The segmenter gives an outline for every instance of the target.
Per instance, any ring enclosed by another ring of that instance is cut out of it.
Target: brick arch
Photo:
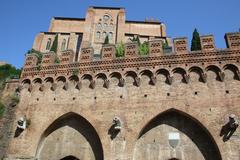
[[[221,75],[219,74],[224,73],[222,71],[218,66],[214,65],[210,65],[205,68],[205,69],[207,72],[210,71],[214,72],[216,75],[216,80],[221,81]]]
[[[123,80],[123,77],[121,73],[119,72],[113,72],[109,75],[109,79],[115,78],[118,79],[118,84],[117,85],[121,87],[122,87],[122,84],[120,82],[122,78]],[[110,81],[110,83],[111,83],[111,82]]]
[[[79,81],[79,77],[76,75],[72,75],[67,79],[71,82],[71,81],[78,82]]]
[[[238,74],[239,74],[239,69],[236,65],[232,64],[227,64],[223,66],[222,69],[222,70],[226,71],[227,70],[231,71],[233,73],[233,77],[231,78],[235,79],[238,79],[239,81],[239,77],[240,78]]]
[[[140,80],[140,78],[139,78],[137,73],[134,71],[127,71],[124,75],[124,79],[125,77],[126,81],[130,79],[127,79],[130,77],[131,80],[129,81],[131,81],[131,85],[138,86],[139,86]]]
[[[222,158],[218,147],[213,137],[205,126],[197,119],[193,117],[189,114],[185,112],[172,108],[162,112],[154,117],[149,119],[149,121],[145,124],[141,130],[138,135],[136,145],[140,140],[141,140],[147,137],[149,132],[154,131],[157,133],[155,129],[159,126],[163,125],[167,125],[176,129],[182,134],[188,136],[190,141],[191,141],[195,144],[204,158],[204,159],[209,160],[221,160]],[[151,138],[154,138],[154,143],[158,143],[159,142],[155,142],[155,138],[151,134]],[[175,158],[181,159],[181,157],[173,157]],[[167,159],[171,159],[172,157],[168,157]],[[147,144],[143,145],[141,146],[147,146]],[[134,149],[135,152],[137,150],[135,149]],[[162,134],[161,132],[160,135]],[[209,143],[204,143],[207,142]]]
[[[48,77],[44,79],[45,84],[47,82],[54,83],[54,79],[52,77]]]
[[[58,76],[55,81],[58,82],[60,81],[65,83],[67,81],[66,77],[62,76]]]
[[[143,78],[143,76],[147,76],[149,78],[148,83],[148,84],[152,85],[150,84],[153,84],[152,79],[154,77],[154,73],[150,70],[147,69],[146,71],[146,69],[141,71],[140,70],[139,77],[141,77],[142,80],[141,81],[145,80]]]
[[[31,84],[31,80],[29,79],[23,79],[21,83],[24,85],[25,84],[29,84],[30,85]]]
[[[36,78],[32,81],[35,85],[37,83],[42,84],[42,79],[40,78]]]
[[[205,78],[203,77],[204,75],[204,71],[201,67],[197,66],[193,66],[189,68],[188,71],[189,76],[190,74],[190,80],[191,78],[191,73],[195,73],[198,74],[199,78],[198,80],[201,82],[205,82]]]
[[[158,75],[162,75],[166,78],[165,83],[170,84],[171,83],[169,77],[170,79],[170,74],[169,70],[168,70],[164,68],[160,68],[162,69],[158,69],[155,74]]]
[[[188,79],[187,81],[187,74],[186,70],[180,67],[175,67],[177,68],[172,69],[172,71],[171,71],[173,75],[174,80],[175,79],[174,74],[179,74],[183,77],[182,78],[181,82],[186,83],[187,83]]]
[[[67,126],[75,130],[84,137],[85,137],[88,143],[89,143],[92,150],[95,158],[93,159],[98,160],[102,160],[104,159],[102,143],[96,130],[93,126],[87,119],[76,113],[72,112],[69,112],[62,115],[53,121],[44,131],[41,135],[36,152],[36,156],[37,158],[41,158],[41,153],[43,148],[45,144],[45,139],[50,135],[59,129],[63,128],[63,127]],[[78,158],[77,154],[73,156],[77,158]],[[68,158],[69,155],[64,155]],[[63,158],[64,157],[59,157],[59,159]],[[61,155],[57,155],[55,156],[59,156]]]

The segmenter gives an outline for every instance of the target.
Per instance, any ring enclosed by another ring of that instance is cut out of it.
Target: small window
[[[103,39],[105,39],[107,34],[105,33],[107,32],[103,32]]]
[[[113,24],[112,22],[109,27],[110,30],[113,30],[114,29]]]
[[[102,27],[101,23],[98,23],[97,26],[97,30],[101,30],[102,28]]]
[[[61,50],[64,51],[66,47],[66,39],[63,39],[62,43]]]
[[[48,38],[47,45],[46,46],[46,50],[50,50],[51,44],[51,38]]]
[[[96,39],[99,40],[101,35],[100,31],[99,33],[98,31],[96,34]]]
[[[104,26],[104,30],[107,30],[108,28],[107,22],[106,24],[105,22],[103,28]]]
[[[110,18],[108,15],[104,15],[103,18],[104,21],[108,21]]]
[[[113,33],[111,32],[109,32],[109,39],[112,40],[113,38]]]

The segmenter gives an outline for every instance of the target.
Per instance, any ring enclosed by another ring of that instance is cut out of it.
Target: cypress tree
[[[196,28],[195,27],[193,34],[192,40],[191,43],[191,51],[194,51],[201,50],[201,46],[200,37],[198,32]]]
[[[105,44],[109,44],[109,39],[108,34],[105,38],[104,43]]]
[[[58,34],[56,35],[51,48],[50,51],[52,51],[56,53],[58,48]]]

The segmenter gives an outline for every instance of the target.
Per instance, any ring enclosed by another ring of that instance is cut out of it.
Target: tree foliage
[[[123,57],[124,55],[125,50],[124,49],[124,45],[122,41],[121,43],[119,43],[116,47],[116,57]]]
[[[28,51],[27,54],[32,54],[36,55],[37,59],[37,65],[41,63],[42,59],[43,53],[34,49],[32,49]]]
[[[194,51],[201,50],[201,46],[200,37],[198,32],[196,28],[195,27],[193,34],[192,40],[191,43],[191,51]]]
[[[109,39],[108,34],[105,38],[104,43],[105,44],[109,44]]]
[[[50,51],[52,51],[56,53],[57,53],[58,45],[58,33],[55,37],[55,38],[51,47]]]

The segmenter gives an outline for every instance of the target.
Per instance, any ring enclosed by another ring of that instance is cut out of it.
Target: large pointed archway
[[[142,160],[147,159],[151,160],[158,159],[171,159],[188,160],[192,159],[197,160],[220,160],[222,159],[218,148],[213,138],[207,130],[199,121],[187,114],[180,111],[174,109],[170,109],[158,115],[147,123],[140,133],[134,149],[134,160]]]
[[[64,158],[67,159],[71,159],[74,157],[75,159],[98,160],[103,160],[103,150],[101,142],[99,137],[96,131],[92,125],[84,118],[76,113],[72,112],[65,114],[54,121],[44,132],[42,136],[38,147],[37,154],[37,158],[40,160],[59,160]]]

